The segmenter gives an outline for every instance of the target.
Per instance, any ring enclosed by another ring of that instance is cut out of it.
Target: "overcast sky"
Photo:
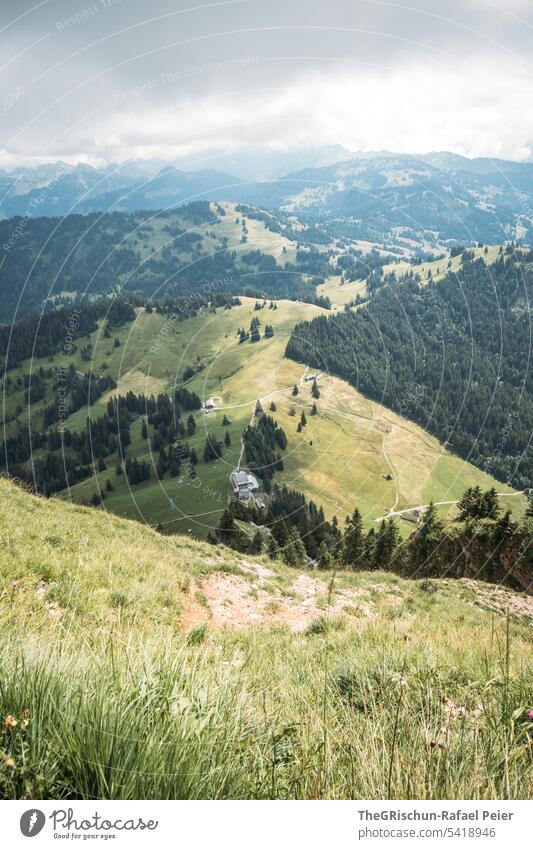
[[[173,157],[210,150],[339,143],[353,150],[390,150],[415,153],[447,149],[468,156],[483,155],[521,160],[533,158],[533,3],[529,0],[412,0],[408,3],[367,0],[235,0],[202,4],[196,0],[46,0],[34,3],[2,0],[0,10],[1,65],[0,84],[0,168],[62,159],[97,164],[137,157]]]

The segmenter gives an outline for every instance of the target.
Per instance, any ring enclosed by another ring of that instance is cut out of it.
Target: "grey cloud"
[[[529,4],[523,0],[506,0],[504,11],[486,0],[452,0],[446,4],[425,0],[415,9],[392,3],[361,0],[284,0],[217,3],[115,0],[49,0],[37,7],[8,1],[1,5],[0,24],[5,69],[0,77],[1,165],[34,159],[78,158],[109,160],[138,155],[168,155],[189,149],[303,141],[334,142],[380,148],[392,143],[419,146],[433,143],[459,150],[525,157],[533,135],[527,115],[512,116],[499,99],[495,105],[495,120],[489,114],[490,87],[500,100],[505,94],[497,84],[499,74],[517,93],[517,107],[527,95],[533,61]],[[430,101],[440,98],[443,112],[439,117],[438,103],[428,102],[427,120],[434,122],[431,134],[410,110],[409,103],[423,109],[418,100],[420,87]],[[387,133],[376,112],[391,109],[390,98],[398,98],[398,81],[404,81],[405,117],[395,103]],[[481,98],[485,113],[472,122],[472,107]],[[356,116],[359,109],[368,127],[366,135]],[[352,114],[341,97],[354,97]],[[449,77],[449,96],[441,83]],[[462,139],[457,123],[465,124]]]

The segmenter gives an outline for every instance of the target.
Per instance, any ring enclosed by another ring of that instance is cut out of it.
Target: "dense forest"
[[[516,254],[510,245],[491,266],[465,250],[459,273],[448,273],[443,280],[422,286],[412,272],[399,282],[393,278],[375,289],[370,302],[362,308],[317,318],[296,326],[286,347],[287,356],[343,377],[369,397],[389,407],[423,426],[459,455],[502,480],[522,489],[533,485],[533,456],[530,442],[533,426],[533,373],[528,364],[531,354],[531,323],[529,306],[533,292],[533,254]]]
[[[195,430],[194,418],[186,413],[201,408],[200,397],[182,387],[175,390],[172,398],[163,392],[156,397],[131,392],[109,398],[104,415],[96,418],[87,417],[85,425],[79,432],[55,425],[42,431],[23,429],[0,444],[0,470],[28,484],[36,492],[46,495],[51,495],[108,468],[113,468],[117,474],[125,473],[131,486],[150,478],[153,470],[160,480],[168,473],[170,477],[177,477],[182,463],[187,462],[192,475],[198,458],[185,441]],[[142,437],[151,448],[154,459],[154,470],[147,462],[130,455],[130,425],[142,417]],[[97,505],[106,497],[105,490],[93,494],[92,504]],[[91,404],[101,393],[98,386],[96,398],[91,395]],[[69,371],[69,377],[75,379],[76,371]],[[112,487],[109,481],[107,485],[108,492]]]
[[[0,323],[8,324],[32,313],[52,310],[111,293],[138,293],[150,298],[174,297],[223,292],[280,298],[297,298],[310,302],[316,301],[316,284],[322,280],[308,276],[317,273],[302,254],[296,265],[286,269],[272,256],[258,251],[238,252],[229,248],[224,236],[208,249],[204,241],[207,227],[219,221],[219,213],[213,211],[208,202],[194,202],[176,212],[138,213],[93,213],[86,215],[69,215],[63,218],[16,218],[0,221],[0,244],[3,248],[3,259],[0,269]],[[243,241],[247,238],[244,224]]]
[[[147,397],[129,392],[125,396],[117,395],[107,402],[105,414],[88,419],[80,430],[71,430],[68,425],[69,416],[85,407],[89,408],[104,394],[118,388],[115,379],[101,367],[99,373],[91,368],[86,372],[78,370],[73,363],[65,365],[67,356],[79,348],[82,360],[91,360],[94,353],[88,338],[102,320],[102,337],[111,339],[114,330],[133,321],[136,316],[135,308],[144,305],[145,310],[182,319],[196,315],[200,309],[230,308],[240,303],[239,298],[223,293],[211,296],[195,295],[188,298],[168,298],[147,303],[141,296],[104,300],[31,318],[10,328],[0,328],[0,362],[3,368],[4,425],[15,424],[0,442],[0,472],[24,481],[35,491],[47,495],[58,492],[109,467],[125,473],[131,486],[150,478],[150,466],[130,454],[130,424],[142,417],[142,436],[155,455],[154,468],[159,478],[177,476],[182,463],[186,462],[192,475],[198,459],[184,439],[194,432],[195,424],[190,412],[201,408],[200,397],[183,386],[178,386],[171,397],[165,393]],[[49,363],[30,368],[32,356],[49,359]],[[106,496],[106,491],[94,494],[92,502],[98,505]],[[27,371],[16,367],[30,359]],[[21,401],[15,406],[12,401],[13,396]],[[60,351],[65,357],[52,359]]]

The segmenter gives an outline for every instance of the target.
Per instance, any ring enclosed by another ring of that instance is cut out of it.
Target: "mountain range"
[[[380,242],[399,233],[418,242],[432,244],[484,242],[495,244],[510,240],[529,245],[533,237],[533,164],[483,158],[471,159],[447,152],[413,155],[382,152],[353,154],[338,145],[331,148],[305,148],[299,152],[276,151],[262,155],[251,152],[229,155],[214,152],[194,161],[190,159],[166,164],[159,160],[138,160],[97,168],[82,163],[75,166],[60,163],[0,173],[0,215],[5,218],[16,216],[63,216],[72,212],[128,211],[174,208],[196,199],[243,202],[267,209],[290,211],[325,220],[340,218],[359,230],[358,237]]]

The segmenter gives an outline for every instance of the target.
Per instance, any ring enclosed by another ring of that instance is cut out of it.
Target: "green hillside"
[[[528,798],[533,790],[531,700],[531,599],[490,585],[467,581],[407,581],[383,572],[307,573],[179,537],[164,537],[139,524],[95,510],[35,497],[0,479],[1,598],[0,611],[0,708],[4,720],[0,734],[0,792],[3,798],[387,798]]]
[[[148,440],[142,437],[142,415],[131,422],[128,454],[150,465],[151,479],[131,485],[124,474],[117,474],[118,454],[107,455],[102,471],[96,463],[91,475],[62,493],[69,499],[89,501],[103,491],[107,510],[164,527],[165,531],[205,536],[217,523],[230,495],[229,476],[241,456],[241,437],[252,416],[257,399],[284,429],[289,444],[283,453],[284,471],[275,473],[275,481],[298,490],[324,508],[327,517],[351,513],[357,504],[368,527],[388,511],[396,512],[435,501],[445,516],[467,487],[479,484],[484,490],[494,485],[499,492],[513,494],[513,490],[453,455],[418,426],[362,396],[346,382],[323,373],[319,375],[320,398],[316,401],[317,415],[312,415],[312,381],[304,380],[311,372],[283,355],[295,324],[327,312],[313,305],[290,301],[260,302],[242,296],[240,306],[201,309],[196,316],[185,319],[137,308],[134,320],[117,327],[105,336],[103,319],[90,336],[79,341],[72,352],[24,362],[9,371],[10,385],[5,399],[7,418],[6,437],[28,429],[37,434],[42,428],[43,410],[55,401],[55,371],[64,361],[82,375],[90,373],[92,382],[103,376],[114,378],[118,387],[105,391],[89,410],[85,405],[68,417],[67,428],[82,431],[89,415],[94,422],[105,413],[109,399],[116,395],[171,393],[181,385],[205,400],[214,396],[218,408],[208,414],[194,409],[195,431],[185,439],[200,458],[192,481],[185,465],[176,477],[156,472],[158,455],[151,427]],[[218,461],[204,462],[203,453],[207,435],[223,439],[228,432],[230,443]],[[27,407],[26,379],[30,368],[33,382],[43,368],[44,396]],[[255,317],[260,321],[260,341],[239,343],[238,329],[247,328]],[[518,517],[523,511],[524,499],[515,495],[507,501]],[[44,448],[36,448],[26,468],[31,481],[32,464],[45,454]],[[304,411],[308,423],[300,434],[296,427]],[[265,326],[271,325],[274,335],[265,339]],[[401,529],[406,534],[412,526],[404,521]],[[194,374],[184,382],[187,368]]]
[[[521,490],[530,488],[532,463],[530,439],[533,419],[533,386],[528,365],[530,341],[530,305],[533,279],[532,251],[515,251],[511,244],[504,249],[462,252],[462,260],[446,274],[420,280],[415,266],[407,278],[383,278],[368,303],[362,308],[318,316],[311,322],[297,326],[287,348],[287,355],[316,368],[325,367],[363,391],[366,396],[406,415],[453,449],[455,453]]]
[[[7,251],[0,270],[0,326],[64,304],[87,302],[118,291],[141,292],[147,297],[182,296],[223,291],[242,292],[248,288],[266,293],[272,297],[299,297],[314,301],[316,284],[304,264],[298,264],[296,235],[289,226],[284,233],[276,222],[267,227],[261,213],[240,211],[234,204],[196,201],[178,209],[149,212],[67,215],[63,218],[12,219],[0,221],[0,241],[9,245],[15,231],[15,249]]]

